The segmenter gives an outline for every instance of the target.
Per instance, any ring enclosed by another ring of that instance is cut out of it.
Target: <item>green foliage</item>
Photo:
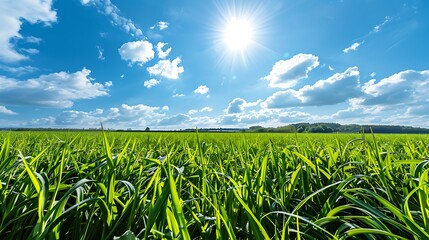
[[[0,133],[0,239],[381,239],[429,239],[429,137],[425,135],[311,134],[226,133],[158,133],[152,132],[130,133],[105,132],[24,132]],[[295,130],[305,132],[335,131],[335,125],[315,126],[302,124]],[[255,132],[263,127],[254,127]],[[291,131],[287,127],[281,131]]]
[[[292,124],[286,126],[282,126],[274,128],[270,127],[269,128],[265,128],[261,126],[252,126],[246,131],[251,132],[296,132],[301,133],[305,132],[318,133],[329,133],[333,132],[352,133],[357,133],[361,132],[370,133],[418,133],[422,134],[425,133],[429,133],[429,129],[423,128],[404,126],[378,125],[359,125],[353,124],[343,125],[336,123],[298,123]]]

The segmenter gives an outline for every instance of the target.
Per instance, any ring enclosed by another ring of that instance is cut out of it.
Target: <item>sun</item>
[[[213,21],[208,21],[210,29],[207,34],[211,47],[209,49],[215,53],[219,64],[231,71],[239,69],[243,67],[246,68],[258,62],[262,56],[271,51],[265,46],[269,40],[268,36],[270,35],[269,24],[271,17],[271,10],[267,9],[263,1],[251,1],[241,0],[225,1],[215,0],[214,2],[217,9],[214,16]]]
[[[241,19],[231,18],[227,23],[224,29],[223,34],[223,39],[226,45],[230,50],[235,51],[242,51],[248,47],[253,40],[253,29],[250,21],[245,19]]]

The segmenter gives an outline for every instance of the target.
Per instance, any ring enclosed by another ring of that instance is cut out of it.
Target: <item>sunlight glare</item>
[[[238,19],[232,18],[228,23],[225,28],[224,33],[224,40],[229,49],[234,51],[239,50],[244,50],[252,41],[252,37],[253,37],[251,24],[247,21],[243,19]]]

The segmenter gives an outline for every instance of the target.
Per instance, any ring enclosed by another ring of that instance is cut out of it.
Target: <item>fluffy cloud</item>
[[[21,52],[16,50],[14,45],[9,41],[13,38],[23,39],[23,38],[19,32],[21,28],[23,21],[33,24],[39,23],[41,22],[47,25],[57,20],[56,12],[51,9],[52,5],[52,0],[18,0],[14,1],[3,1],[0,5],[0,61],[7,62],[15,62],[29,58]]]
[[[124,43],[118,50],[120,55],[122,59],[127,61],[131,61],[131,63],[137,63],[141,65],[153,59],[154,57],[155,52],[153,50],[153,44],[147,41],[141,40],[140,41],[130,42]]]
[[[100,127],[100,122],[102,122],[105,128],[124,129],[131,127],[142,129],[148,126],[153,126],[157,124],[158,120],[166,116],[162,111],[168,111],[168,106],[161,107],[153,107],[142,104],[132,105],[123,104],[120,106],[111,108],[106,111],[102,109],[97,109],[88,112],[84,111],[70,110],[64,111],[56,117],[41,118],[32,120],[23,124],[24,126],[47,127],[47,126],[54,127],[60,127],[89,128]]]
[[[235,98],[234,100],[230,102],[228,106],[225,110],[226,113],[231,114],[240,113],[244,111],[244,104],[247,102],[244,99],[240,98]]]
[[[109,0],[81,0],[81,3],[86,6],[94,6],[97,10],[100,13],[109,17],[112,24],[112,25],[120,27],[133,36],[140,36],[142,35],[142,31],[132,22],[132,20],[125,18],[119,14],[120,10]]]
[[[364,100],[363,98],[351,98],[353,99],[349,99],[349,107],[345,109],[337,111],[337,112],[332,115],[332,118],[337,119],[348,119],[363,118],[367,118],[371,116],[372,115],[376,115],[380,113],[383,109],[383,107],[369,107],[363,106],[361,105]]]
[[[343,50],[344,53],[348,53],[352,51],[356,51],[360,45],[361,45],[365,42],[356,42],[354,43],[350,46],[344,49]]]
[[[62,72],[54,73],[22,81],[1,76],[0,77],[0,103],[8,105],[23,105],[49,107],[61,108],[65,108],[73,106],[73,101],[81,99],[89,99],[101,96],[107,95],[107,87],[108,83],[105,85],[95,82],[89,76],[91,71],[85,68],[80,71],[73,73]]]
[[[209,88],[205,85],[201,85],[197,87],[194,91],[194,93],[200,94],[203,95],[208,93],[209,92]]]
[[[200,109],[200,112],[211,112],[214,110],[210,107],[202,107],[204,108]]]
[[[178,79],[180,74],[184,72],[184,68],[178,65],[181,63],[181,59],[178,57],[172,61],[168,60],[160,60],[158,63],[151,67],[148,67],[147,70],[151,75],[157,75],[168,78],[169,79]]]
[[[3,65],[0,65],[0,69],[15,75],[19,76],[34,72],[38,70],[38,68],[31,66],[12,67],[11,67]]]
[[[50,116],[42,118],[34,119],[33,119],[27,122],[22,123],[22,126],[27,127],[54,127],[55,125],[55,117]]]
[[[350,123],[373,123],[410,125],[410,118],[415,126],[427,126],[427,121],[423,119],[429,115],[429,101],[426,96],[429,89],[429,70],[421,71],[407,70],[392,75],[377,82],[374,78],[364,84],[361,89],[362,92],[360,96],[356,98],[349,99],[349,107],[334,113],[331,117],[337,121],[342,122],[346,121]]]
[[[158,122],[158,125],[163,126],[173,126],[182,125],[189,121],[191,118],[190,116],[183,114],[178,114],[171,117],[168,117],[163,119]]]
[[[59,116],[56,117],[54,121],[55,125],[60,126],[70,127],[77,126],[85,128],[92,127],[98,127],[103,119],[101,117],[99,112],[89,112],[70,110],[71,111],[66,111],[62,112]]]
[[[295,86],[298,82],[298,81],[303,79],[308,78],[308,73],[319,65],[318,57],[311,54],[303,54],[301,53],[296,55],[290,59],[286,60],[281,60],[275,63],[269,75],[264,77],[263,79],[269,81],[269,87],[286,89]]]
[[[259,110],[242,111],[244,112],[221,115],[217,118],[217,122],[222,126],[239,127],[247,127],[251,125],[269,125],[278,119],[278,111],[270,109],[257,109]]]
[[[245,100],[241,98],[235,98],[230,102],[228,106],[224,111],[228,114],[232,114],[241,113],[247,108],[256,106],[262,102],[262,100],[259,100],[255,102],[248,102]]]
[[[290,111],[282,109],[261,108],[261,100],[253,102],[249,102],[244,99],[239,98],[235,98],[228,106],[225,110],[226,115],[221,115],[216,118],[217,123],[222,126],[239,127],[248,127],[253,125],[276,126],[297,122],[307,122],[320,121],[324,117],[304,112],[296,111]]]
[[[160,31],[167,29],[169,27],[169,23],[164,21],[159,21],[157,24],[149,28],[152,29],[159,28]]]
[[[118,126],[125,125],[127,124],[133,126],[145,126],[150,124],[154,119],[158,119],[164,116],[165,114],[161,112],[163,110],[159,107],[155,107],[149,106],[143,104],[133,105],[122,104],[120,108],[110,108],[108,115],[105,121],[109,123],[114,123]]]
[[[18,113],[13,112],[12,110],[8,109],[4,106],[1,106],[0,104],[0,114],[12,115],[16,115]]]
[[[168,43],[158,42],[156,47],[158,54],[158,58],[163,59],[165,59],[170,53],[172,49],[171,47],[168,48],[164,51],[163,49],[167,44]]]
[[[421,71],[407,70],[395,74],[389,77],[383,79],[378,82],[374,79],[366,82],[362,88],[362,91],[366,94],[365,99],[362,103],[364,105],[376,105],[411,104],[421,103],[427,101],[427,94],[429,91],[429,70]]]
[[[189,115],[192,115],[198,113],[199,111],[194,109],[190,109],[188,112]]]
[[[210,107],[204,107],[199,110],[194,109],[190,109],[188,112],[189,115],[192,115],[200,112],[201,113],[207,112],[211,112],[214,110]]]
[[[151,88],[159,84],[161,82],[155,79],[149,79],[151,80],[144,81],[144,86],[147,88]]]
[[[324,118],[321,116],[313,115],[305,112],[295,111],[289,111],[285,112],[279,112],[277,118],[280,123],[287,124],[299,122],[309,122],[320,121]]]
[[[292,90],[290,89],[277,92],[265,100],[262,104],[263,107],[272,108],[282,108],[304,106],[315,106],[330,105],[340,103],[357,96],[360,94],[359,85],[359,72],[357,67],[352,67],[341,73],[337,73],[325,80],[319,80],[313,85],[307,85],[298,90]]]

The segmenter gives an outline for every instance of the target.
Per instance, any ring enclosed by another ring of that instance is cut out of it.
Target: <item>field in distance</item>
[[[210,133],[177,133],[73,132],[23,132],[0,132],[0,239],[260,239],[429,239],[429,135],[331,134]]]

